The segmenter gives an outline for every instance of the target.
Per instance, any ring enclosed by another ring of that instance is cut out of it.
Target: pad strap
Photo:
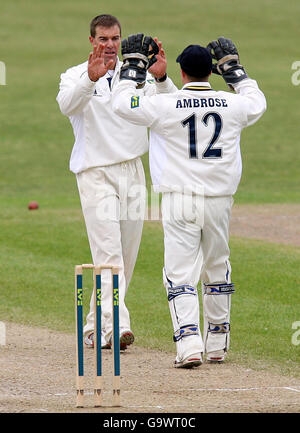
[[[192,324],[190,325],[186,325],[179,328],[174,334],[173,341],[176,342],[177,342],[183,338],[188,336],[195,335],[199,335],[198,327],[196,324]]]
[[[230,331],[230,323],[226,322],[219,324],[208,323],[208,332],[210,332],[214,334],[217,334],[222,333],[222,334],[231,332]]]
[[[208,295],[220,295],[227,294],[225,295],[231,294],[235,292],[234,285],[233,283],[226,283],[224,284],[204,284],[204,293]]]
[[[196,290],[193,286],[187,285],[180,285],[182,286],[169,287],[168,290],[168,301],[170,301],[174,299],[175,297],[186,294],[191,295],[196,295]]]

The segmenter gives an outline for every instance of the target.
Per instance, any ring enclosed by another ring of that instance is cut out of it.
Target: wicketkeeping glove
[[[130,35],[127,39],[123,39],[122,42],[121,50],[123,58],[123,64],[120,71],[120,80],[125,79],[135,80],[138,84],[144,84],[146,80],[146,75],[147,71],[157,60],[155,56],[159,51],[158,45],[155,42],[150,36],[145,36],[141,34]]]
[[[219,37],[217,41],[213,41],[208,44],[207,48],[211,53],[213,59],[217,60],[217,63],[213,63],[212,72],[216,74],[222,75],[228,86],[232,88],[232,85],[237,83],[242,80],[248,77],[243,66],[239,62],[239,57],[237,49],[233,42],[229,39],[223,37]]]

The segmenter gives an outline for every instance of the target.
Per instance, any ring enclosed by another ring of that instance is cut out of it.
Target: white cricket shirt
[[[73,128],[75,140],[70,160],[70,171],[77,173],[93,167],[110,165],[130,160],[143,155],[148,149],[147,127],[140,125],[134,125],[130,122],[120,117],[112,111],[112,94],[111,90],[115,87],[119,80],[120,67],[123,63],[118,60],[114,72],[110,71],[96,82],[90,80],[87,73],[88,61],[69,69],[61,75],[60,87],[57,99],[61,112],[69,118]],[[139,95],[173,91],[178,90],[169,78],[163,83],[154,83],[152,76],[148,75],[145,87],[134,92]],[[108,78],[113,74],[110,85]]]
[[[256,122],[262,115],[266,109],[266,100],[254,79],[244,79],[235,86],[236,93],[213,90],[208,82],[192,82],[184,85],[182,89],[174,93],[151,96],[140,96],[136,93],[135,84],[127,80],[122,80],[113,92],[113,110],[125,119],[151,128],[149,157],[151,174],[153,186],[156,192],[176,191],[191,192],[203,192],[208,196],[216,196],[233,195],[236,191],[241,178],[242,166],[240,147],[240,136],[242,129]],[[136,106],[132,107],[130,102],[134,96],[137,100]]]

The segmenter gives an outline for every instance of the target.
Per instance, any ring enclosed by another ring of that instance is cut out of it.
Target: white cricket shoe
[[[202,363],[203,362],[202,358],[202,354],[198,352],[198,353],[193,354],[180,361],[176,356],[176,358],[174,363],[174,367],[177,368],[183,368],[190,369],[195,367],[199,367]]]
[[[85,337],[84,342],[87,348],[92,349],[94,348],[94,334],[93,332],[91,333]],[[101,333],[101,348],[104,349],[110,349],[111,347],[112,346],[108,343],[106,341],[103,335]]]
[[[221,350],[215,351],[207,353],[207,361],[214,362],[218,363],[223,362],[226,355],[226,353],[223,349]]]

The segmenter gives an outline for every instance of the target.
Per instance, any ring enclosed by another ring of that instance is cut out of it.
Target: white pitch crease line
[[[271,387],[260,387],[238,388],[190,388],[181,391],[194,392],[239,392],[248,391],[269,390],[274,390],[276,389],[281,390],[285,390],[300,393],[300,388],[298,389],[292,386],[273,386],[275,387],[269,386]],[[49,396],[61,397],[72,396],[75,394],[71,393],[65,392],[67,393],[53,393],[41,394],[40,396],[46,395]],[[20,394],[14,394],[4,393],[0,395],[3,398],[18,397]],[[31,396],[33,394],[28,392],[29,393],[22,393],[22,397],[26,398]],[[93,395],[94,393],[90,391],[86,391],[84,394],[87,396],[89,395]],[[123,390],[122,394],[130,393],[131,395],[133,391]],[[160,409],[164,409],[164,407],[156,406],[150,406]],[[109,394],[109,391],[104,391],[104,394]],[[141,407],[139,406],[131,406],[134,407]]]
[[[177,408],[181,409],[188,408],[188,409],[193,408],[203,408],[207,407],[203,404],[190,404],[186,405],[182,404],[174,404],[170,403],[164,407],[159,406],[141,405],[143,406],[133,405],[128,405],[122,406],[131,409],[142,409],[140,408],[149,409],[155,409],[168,410],[168,408]],[[233,406],[238,407],[244,407],[248,408],[248,403],[242,403],[240,404],[233,404]],[[281,407],[283,403],[279,402],[281,403],[271,403],[272,406]],[[288,403],[289,406],[294,406],[298,407],[300,403],[296,402],[298,403]],[[220,405],[216,404],[215,404],[210,406],[213,408],[213,407],[217,407]],[[232,406],[232,403],[228,404],[224,406],[226,407]]]
[[[300,392],[300,389],[296,389],[291,387],[284,387],[285,389],[296,392]]]
[[[287,386],[271,386],[269,387],[260,387],[238,388],[191,388],[184,390],[189,392],[194,391],[213,392],[211,391],[226,392],[233,392],[250,391],[279,389],[283,390],[287,390],[296,392],[300,392],[300,389],[297,389],[293,387]],[[50,394],[49,392],[48,396],[49,396],[70,396],[74,394],[66,393],[60,393]],[[95,393],[86,390],[85,395],[92,395]],[[123,394],[128,393],[132,393],[132,391],[123,390]],[[106,394],[110,393],[107,391],[108,392],[103,392]],[[156,407],[159,408],[161,407]]]
[[[127,405],[129,406],[125,406],[125,407],[137,409],[145,408],[148,409],[146,408],[154,409],[167,410],[167,407],[158,406],[146,405]],[[178,406],[175,407],[185,407],[180,405]],[[189,407],[188,405],[187,407]]]
[[[230,392],[245,391],[260,390],[265,389],[263,390],[274,389],[283,389],[290,390],[298,392],[300,392],[300,390],[297,390],[297,389],[285,386],[278,387],[274,387],[270,386],[272,387],[260,387],[240,388],[191,388],[186,390],[189,391],[221,391],[225,392],[232,391]]]

